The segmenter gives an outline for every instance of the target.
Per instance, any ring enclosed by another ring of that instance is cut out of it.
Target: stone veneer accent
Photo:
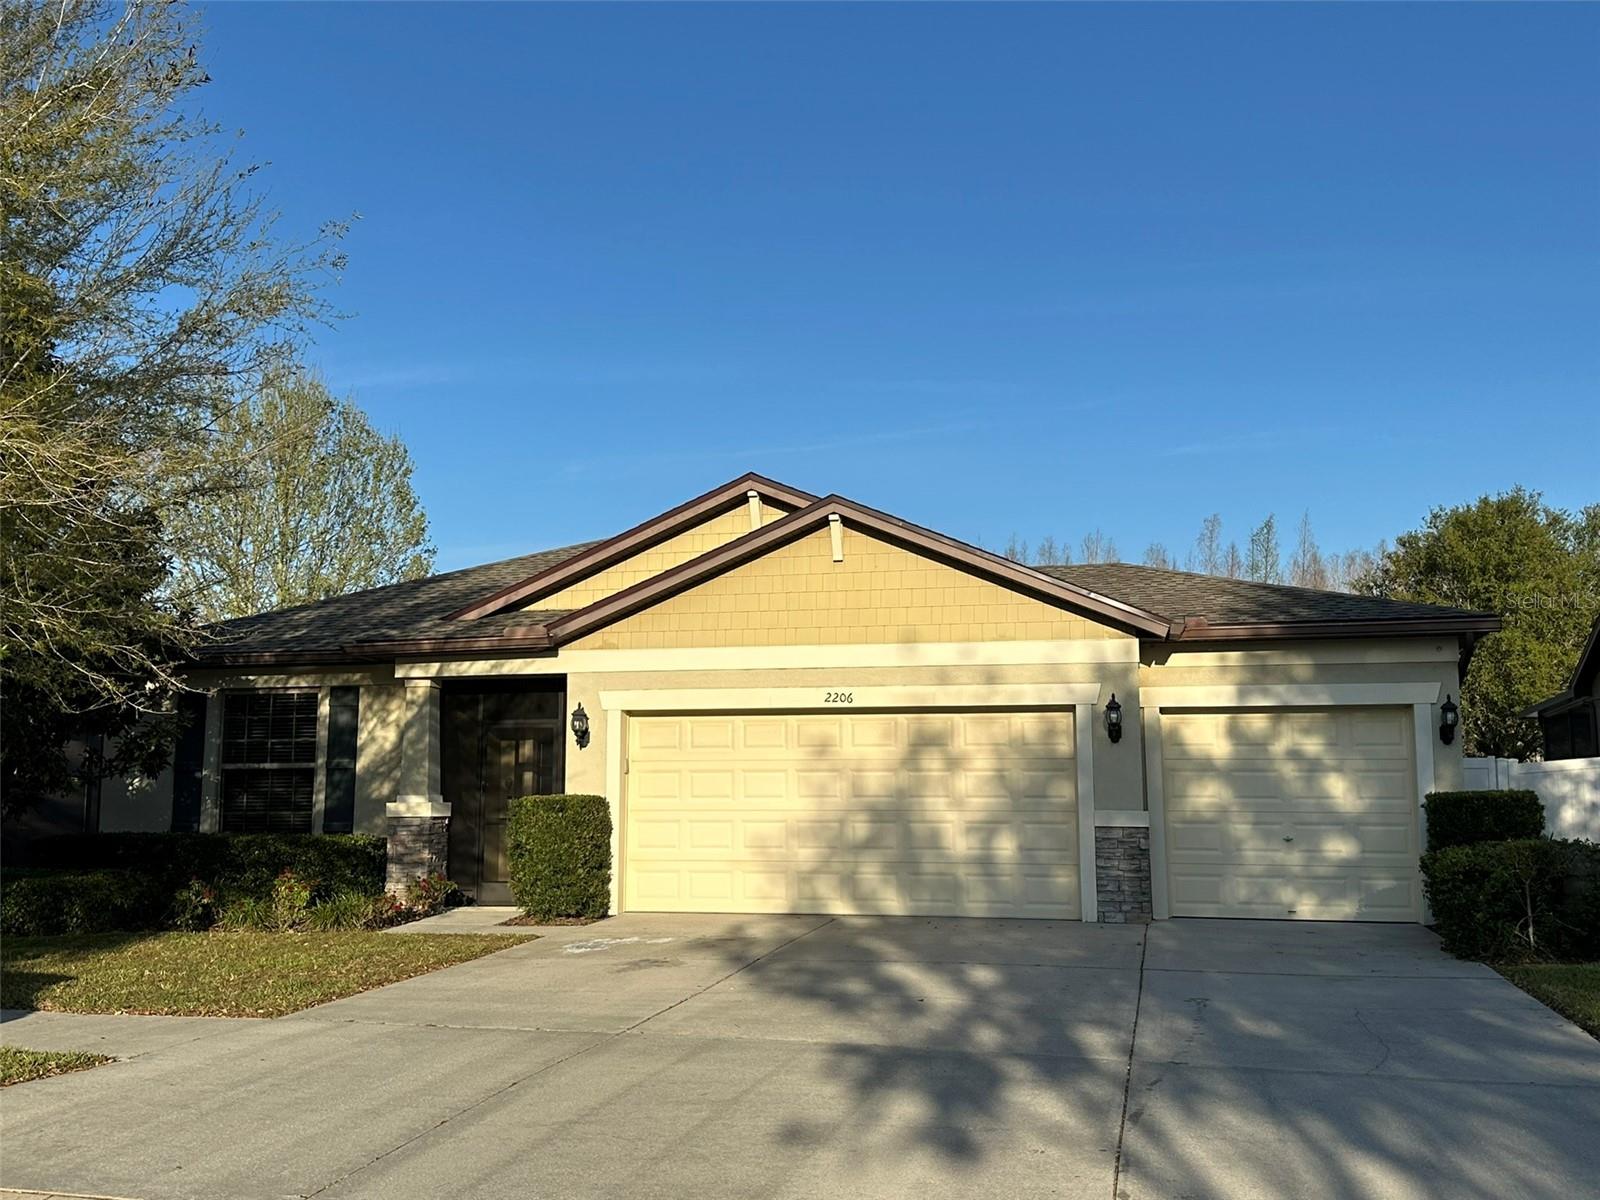
[[[447,872],[449,818],[441,816],[391,816],[388,822],[386,887],[389,892],[399,894],[420,876]]]
[[[1152,919],[1151,872],[1149,845],[1149,829],[1145,827],[1103,826],[1095,829],[1096,887],[1099,921],[1109,923],[1148,923]]]

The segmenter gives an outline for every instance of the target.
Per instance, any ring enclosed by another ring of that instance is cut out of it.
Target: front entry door
[[[519,796],[557,793],[564,786],[562,720],[564,692],[548,685],[538,690],[518,687],[446,692],[444,707],[443,796],[452,806],[449,834],[449,876],[465,892],[481,904],[512,904],[509,882],[508,821],[511,801]]]
[[[512,718],[486,723],[483,736],[484,776],[479,901],[488,904],[511,904],[509,885],[508,827],[510,801],[521,796],[551,794],[555,788],[556,728],[549,722]]]

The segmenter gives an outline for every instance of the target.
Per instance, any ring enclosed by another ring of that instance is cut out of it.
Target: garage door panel
[[[630,720],[623,873],[624,907],[637,909],[1076,917],[1079,904],[1075,783],[1071,714],[986,712],[637,717]]]
[[[1421,907],[1416,873],[1417,839],[1410,711],[1406,709],[1329,709],[1291,712],[1198,712],[1163,714],[1163,767],[1171,909],[1175,915],[1415,921]]]

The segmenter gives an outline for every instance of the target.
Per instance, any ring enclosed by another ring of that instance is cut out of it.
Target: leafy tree
[[[171,3],[112,4],[105,0],[7,0],[0,8],[0,303],[0,646],[0,685],[6,701],[0,780],[7,809],[59,787],[70,773],[62,742],[70,731],[121,733],[118,770],[135,758],[148,767],[160,757],[155,726],[171,718],[180,684],[171,665],[199,636],[194,617],[163,596],[168,516],[226,484],[233,465],[211,445],[212,432],[240,381],[259,375],[328,312],[314,286],[320,274],[339,269],[335,227],[305,246],[282,243],[243,170],[219,146],[219,130],[188,107],[193,92],[209,80],[197,56],[191,15]]]
[[[1600,504],[1574,514],[1545,505],[1539,494],[1519,487],[1462,506],[1434,509],[1421,529],[1401,535],[1362,587],[1368,594],[1500,613],[1504,630],[1484,639],[1475,652],[1462,687],[1463,746],[1468,754],[1528,758],[1540,752],[1536,724],[1515,714],[1564,687],[1590,625],[1600,610]]]
[[[179,556],[174,573],[174,591],[209,622],[313,601],[355,590],[423,577],[431,570],[435,550],[428,542],[427,520],[411,484],[412,462],[403,441],[377,432],[354,402],[335,400],[319,380],[298,369],[274,373],[256,396],[225,413],[219,421],[216,441],[230,459],[247,465],[246,485],[176,514],[168,529]]]
[[[1269,514],[1265,519],[1251,534],[1245,566],[1245,576],[1252,580],[1268,583],[1281,583],[1282,578],[1279,549],[1274,514]]]

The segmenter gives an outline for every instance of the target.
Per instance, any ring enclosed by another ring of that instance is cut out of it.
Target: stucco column
[[[390,891],[400,891],[420,876],[447,872],[449,805],[442,798],[440,753],[442,744],[440,690],[435,680],[410,680],[405,683],[399,779],[395,796],[386,804],[388,847],[387,883]]]
[[[449,810],[442,800],[440,756],[441,738],[439,686],[434,680],[406,680],[403,720],[400,771],[397,794],[388,806],[392,816],[398,807],[404,808],[408,815],[448,815]],[[442,806],[443,812],[435,814],[430,809]]]

